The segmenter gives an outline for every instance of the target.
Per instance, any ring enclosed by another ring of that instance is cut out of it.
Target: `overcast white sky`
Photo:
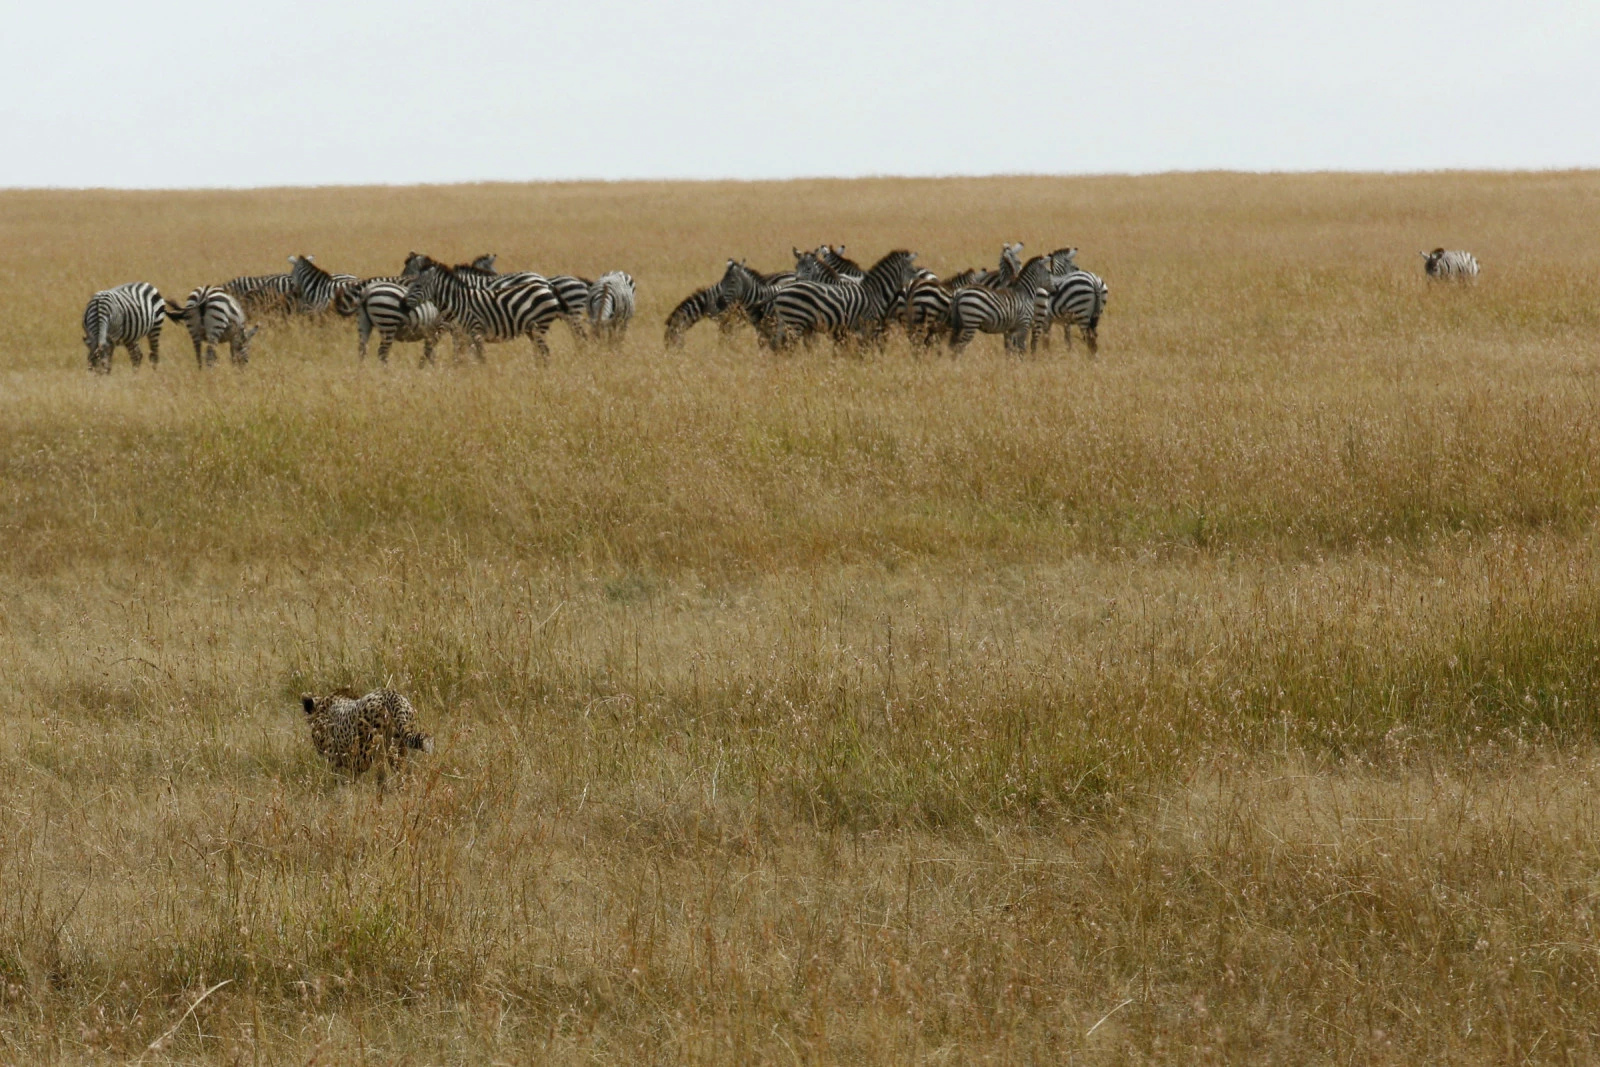
[[[0,186],[187,187],[610,178],[1133,172],[1192,170],[1539,168],[1600,165],[1600,0],[1351,0],[1313,4],[1275,0],[941,3],[570,0],[561,3],[387,2],[31,3],[7,11],[0,62]]]

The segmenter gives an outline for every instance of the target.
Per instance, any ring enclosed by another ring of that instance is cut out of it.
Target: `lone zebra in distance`
[[[152,367],[158,365],[160,337],[166,313],[166,303],[153,285],[143,282],[133,282],[95,293],[90,299],[83,316],[83,339],[88,351],[88,364],[91,371],[110,374],[114,350],[119,346],[127,348],[133,368],[140,367],[143,357],[139,342],[144,336],[150,339],[150,358]]]
[[[1477,260],[1471,253],[1463,250],[1447,250],[1441,247],[1429,252],[1419,252],[1425,258],[1425,272],[1431,278],[1439,280],[1471,281],[1477,278],[1480,268]]]

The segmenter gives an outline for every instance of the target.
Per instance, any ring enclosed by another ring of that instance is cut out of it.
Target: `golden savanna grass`
[[[1600,663],[1600,174],[1567,173],[575,185],[191,193],[4,193],[0,212],[0,1059],[35,1061],[254,1062],[1564,1062],[1600,1059]],[[580,350],[557,325],[547,368],[525,343],[490,346],[487,363],[416,367],[416,345],[360,366],[348,322],[269,324],[246,370],[197,371],[185,336],[169,327],[160,369],[88,374],[77,324],[89,292],[143,278],[170,297],[310,251],[329,269],[392,274],[408,249],[554,272],[628,269],[640,283],[640,319],[619,351]],[[1036,252],[1072,243],[1112,287],[1098,360],[1080,345],[1014,360],[990,337],[957,361],[908,349],[771,356],[702,325],[679,352],[661,347],[664,314],[735,255],[777,270],[793,247],[840,241],[863,262],[901,246],[941,273],[992,259],[1015,238]],[[438,749],[389,782],[341,780],[311,753],[296,694],[386,684],[411,695]],[[1477,286],[1427,285],[1418,249],[1470,247],[1485,265]]]

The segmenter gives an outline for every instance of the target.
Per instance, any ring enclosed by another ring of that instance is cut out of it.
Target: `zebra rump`
[[[88,351],[89,370],[109,374],[115,349],[119,345],[127,348],[133,366],[138,367],[144,358],[138,342],[147,335],[150,339],[152,367],[158,363],[160,335],[166,314],[165,302],[154,286],[144,282],[133,282],[95,293],[88,302],[83,319],[83,339]]]
[[[202,369],[215,363],[215,345],[224,342],[228,343],[232,361],[240,367],[248,361],[250,341],[260,327],[245,328],[245,314],[239,301],[224,289],[216,286],[201,286],[191,292],[184,306],[180,307],[168,302],[165,309],[168,316],[183,323],[190,335],[198,364]]]
[[[620,270],[603,274],[590,288],[587,301],[587,318],[597,334],[609,340],[620,340],[625,333],[635,309],[635,284],[630,275]]]

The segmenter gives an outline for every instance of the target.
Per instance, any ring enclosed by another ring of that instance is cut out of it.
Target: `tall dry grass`
[[[21,1061],[348,1062],[885,1060],[1413,1062],[1595,1058],[1595,701],[1600,695],[1595,340],[1600,333],[1599,177],[1583,174],[1116,178],[0,195],[0,814],[0,1057]],[[491,346],[487,364],[416,368],[414,345],[360,367],[348,324],[269,326],[247,370],[199,373],[173,330],[160,369],[89,376],[76,324],[89,291],[139,277],[173,295],[309,251],[330,269],[391,273],[408,249],[591,275],[620,266],[640,280],[641,319],[620,351],[579,351],[558,325],[549,368],[524,345]],[[958,362],[909,350],[771,358],[702,326],[682,352],[661,349],[660,319],[733,254],[780,267],[790,246],[842,240],[861,259],[905,245],[938,270],[987,261],[1017,237],[1039,252],[1069,242],[1112,284],[1100,359],[1061,350],[1019,361],[980,343]],[[301,690],[386,683],[412,694],[439,748],[400,782],[341,782],[311,754],[294,698]],[[1486,266],[1475,288],[1427,286],[1417,249],[1470,246]]]

